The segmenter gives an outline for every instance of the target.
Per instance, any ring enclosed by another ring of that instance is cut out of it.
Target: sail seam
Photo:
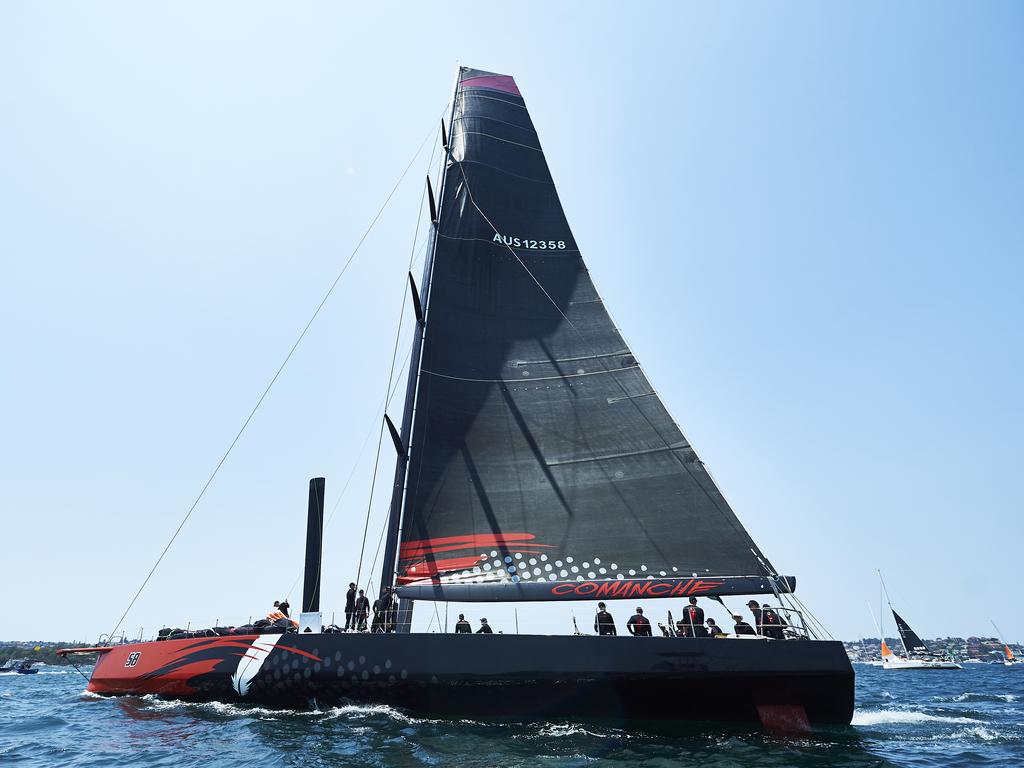
[[[464,164],[471,164],[486,167],[522,180],[527,181],[532,183],[543,184],[554,186],[553,180],[546,180],[534,178],[515,173],[495,165],[486,163],[476,160],[463,159],[461,162]]]
[[[465,114],[455,119],[455,122],[459,122],[468,119],[472,119],[487,120],[509,126],[518,130],[528,131],[537,137],[537,133],[535,129],[522,126],[496,118],[481,114]]]
[[[545,462],[547,466],[556,466],[610,460],[629,457],[683,449],[689,447],[688,442],[677,442],[677,443],[667,446],[620,453],[574,459],[558,460]]]
[[[540,147],[534,147],[521,143],[499,137],[494,135],[479,131],[471,131],[461,130],[457,136],[478,135],[498,141],[529,149],[532,151],[543,153],[543,149]],[[454,134],[452,138],[454,140],[455,136]]]
[[[609,405],[624,401],[629,400],[647,397],[656,396],[657,392],[653,390],[651,391],[635,395],[624,395],[617,397],[610,397],[606,399]]]
[[[525,110],[527,109],[525,104],[518,104],[507,100],[481,94],[477,93],[469,94],[475,98],[487,99],[496,101]],[[463,100],[465,99],[467,89],[463,88],[460,88],[460,95]],[[478,90],[477,88],[472,90]]]
[[[512,379],[488,379],[461,377],[432,371],[422,368],[420,372],[441,378],[474,383],[488,383],[515,384],[519,383],[574,378],[619,372],[637,369],[640,365],[635,365],[620,368],[598,371],[532,378]]]
[[[510,367],[519,367],[525,365],[538,365],[569,362],[573,362],[632,354],[628,349],[613,352],[582,356],[563,358],[554,358],[542,360],[529,360],[531,361],[518,360],[510,361]]]

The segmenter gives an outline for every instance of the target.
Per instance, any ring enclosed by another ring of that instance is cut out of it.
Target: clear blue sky
[[[877,602],[876,566],[885,570],[896,603],[925,636],[989,632],[991,617],[1014,639],[1024,639],[1024,619],[1017,605],[1024,497],[1021,491],[1024,174],[1024,11],[1018,3],[608,4],[591,2],[488,5],[281,3],[38,3],[4,4],[0,16],[0,495],[4,546],[0,576],[7,598],[0,638],[93,639],[111,628],[380,204],[449,99],[455,62],[514,75],[527,98],[573,230],[600,290],[657,388],[756,540],[779,567],[800,577],[800,594],[838,637],[874,634],[866,602]],[[307,478],[326,474],[330,508],[378,417],[427,162],[423,153],[127,621],[127,627],[240,622],[285,593],[301,570]],[[324,604],[339,607],[356,567],[372,467],[373,440],[327,533]],[[520,624],[566,629],[565,607],[520,612]],[[387,498],[375,501],[369,539],[375,544]],[[496,608],[491,620],[510,630],[510,612]]]

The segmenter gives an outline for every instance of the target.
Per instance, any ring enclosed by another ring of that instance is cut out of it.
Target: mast
[[[891,599],[888,592],[883,577],[879,568],[878,572],[882,588],[884,592],[886,601],[890,610],[893,614],[895,619],[897,618],[894,610],[891,604]],[[910,652],[907,646],[904,638],[902,629],[899,625],[899,621],[897,621],[898,634],[905,653],[906,658],[910,659]]]
[[[430,238],[422,279],[420,303],[424,314],[423,319],[417,318],[416,328],[413,339],[400,437],[402,449],[399,453],[396,463],[380,581],[380,596],[394,585],[399,535],[400,531],[415,401],[425,330],[425,318],[428,310],[431,276],[437,243],[437,233],[443,213],[442,206],[446,173],[442,172],[437,200],[438,210],[438,220],[431,223]],[[457,66],[449,125],[453,125],[460,81],[461,66]],[[442,169],[446,168],[451,149],[450,128],[448,146],[444,148],[445,158]],[[409,621],[399,621],[398,626],[408,632],[411,621],[411,607],[409,607]],[[416,299],[414,286],[410,279],[410,287]]]

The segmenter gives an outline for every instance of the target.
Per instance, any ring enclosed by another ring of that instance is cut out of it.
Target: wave
[[[871,726],[883,724],[911,724],[931,722],[954,724],[979,724],[983,722],[974,718],[931,715],[923,712],[900,710],[870,710],[866,711],[855,711],[852,721],[853,726]]]
[[[974,727],[958,730],[951,734],[947,735],[943,735],[935,738],[973,739],[977,739],[988,742],[1000,740],[1007,738],[1002,735],[983,726],[974,726]]]
[[[238,717],[254,716],[297,717],[309,717],[324,716],[326,712],[318,710],[272,709],[254,705],[226,703],[217,701],[203,702],[190,702],[170,699],[164,699],[152,694],[148,694],[141,697],[147,708],[157,711],[173,711],[182,710],[207,712],[223,716]]]
[[[395,708],[384,704],[370,705],[347,704],[324,709],[304,709],[268,708],[242,702],[232,703],[215,701],[205,702],[189,702],[180,700],[164,699],[152,694],[140,697],[146,708],[156,711],[174,711],[205,712],[224,717],[257,717],[261,719],[281,719],[295,717],[302,717],[326,720],[342,718],[360,718],[382,716],[394,721],[409,725],[436,723],[444,723],[450,725],[452,721],[413,717]],[[459,723],[465,725],[475,725],[474,721],[460,719]]]
[[[942,701],[963,702],[1000,702],[1009,703],[1017,700],[1019,696],[1012,694],[991,694],[985,693],[965,692],[965,693],[949,698],[936,697],[936,700]]]
[[[580,725],[576,724],[564,723],[566,724],[547,724],[540,728],[536,735],[546,737],[590,736],[591,737],[606,737],[611,734],[597,732],[588,730]]]

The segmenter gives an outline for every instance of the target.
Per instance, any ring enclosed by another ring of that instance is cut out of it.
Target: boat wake
[[[941,697],[936,697],[935,701],[966,702],[997,702],[1010,703],[1017,700],[1018,696],[1011,694],[993,694],[969,692],[952,697],[945,698]]]
[[[368,705],[350,704],[321,709],[303,709],[269,708],[243,703],[236,704],[216,701],[206,702],[191,702],[161,698],[151,694],[137,698],[150,710],[158,712],[180,712],[203,713],[229,718],[285,719],[296,718],[310,718],[316,720],[351,719],[358,720],[376,717],[382,717],[404,725],[451,724],[452,720],[439,720],[414,717],[386,704]],[[470,720],[454,721],[464,725],[478,724]],[[86,693],[88,697],[109,698]]]
[[[548,738],[552,737],[556,738],[578,736],[597,737],[602,738],[611,735],[610,733],[595,732],[587,729],[578,724],[564,723],[559,724],[547,724],[540,728],[536,735],[540,737]],[[622,733],[617,733],[616,736],[623,737],[628,737],[628,734]]]
[[[982,724],[981,720],[965,717],[932,715],[922,712],[902,710],[869,710],[865,711],[855,711],[852,721],[853,726],[873,726],[887,724],[916,724],[930,722],[954,724]]]

